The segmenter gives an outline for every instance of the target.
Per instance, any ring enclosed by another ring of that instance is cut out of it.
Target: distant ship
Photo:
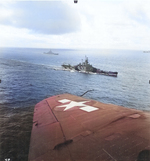
[[[150,50],[146,51],[143,51],[143,53],[150,53]]]
[[[53,53],[51,50],[47,52],[44,52],[44,54],[57,55],[59,54],[57,53]]]
[[[81,63],[77,64],[79,65],[72,66],[69,64],[63,64],[62,67],[66,70],[74,70],[84,73],[92,73],[104,75],[109,76],[117,77],[118,72],[106,71],[101,70],[94,67],[90,64],[89,65],[88,58],[89,57],[85,57],[85,61]]]

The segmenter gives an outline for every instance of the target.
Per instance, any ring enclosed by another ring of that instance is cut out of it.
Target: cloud
[[[127,15],[130,20],[135,21],[131,23],[134,23],[135,22],[142,25],[150,26],[150,11],[149,13],[150,1],[148,0],[137,0],[136,3],[133,1],[127,2],[129,3],[125,2],[124,5],[125,5],[124,10],[126,11]]]
[[[17,1],[17,2],[5,5],[5,8],[4,5],[1,12],[4,14],[0,16],[0,24],[13,26],[19,28],[26,28],[30,30],[35,33],[50,34],[56,34],[56,35],[69,33],[74,32],[76,32],[80,30],[80,26],[81,24],[79,16],[78,18],[78,13],[66,3],[59,1],[49,1],[45,2],[39,1],[21,1],[23,2]]]
[[[38,0],[21,1],[21,0],[14,1],[7,3],[7,0],[0,7],[0,31],[1,29],[0,35],[2,43],[0,43],[1,46],[22,46],[36,47],[37,43],[37,47],[66,48],[93,48],[128,49],[132,49],[149,50],[150,32],[150,4],[149,0],[138,0],[134,1],[120,0],[92,0],[78,0],[78,4],[74,4],[72,0],[64,0],[60,1],[48,0],[44,1]]]

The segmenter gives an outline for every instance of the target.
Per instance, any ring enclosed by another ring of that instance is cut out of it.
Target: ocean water
[[[22,108],[32,106],[44,99],[51,96],[65,93],[69,93],[80,96],[81,95],[88,90],[94,90],[87,93],[84,97],[100,101],[100,102],[119,105],[130,108],[142,110],[150,110],[150,86],[149,82],[150,78],[150,53],[143,53],[143,51],[127,50],[103,50],[105,49],[93,50],[57,49],[52,49],[52,51],[60,55],[53,55],[43,54],[43,52],[49,51],[49,49],[31,48],[0,48],[0,77],[1,81],[0,86],[0,107],[15,108]],[[68,63],[75,65],[85,59],[85,54],[89,59],[89,63],[98,68],[109,71],[118,71],[118,78],[100,75],[88,74],[82,74],[84,73],[65,71],[61,70],[61,64]]]
[[[88,50],[52,49],[52,51],[60,55],[48,55],[42,53],[50,50],[48,49],[18,48],[0,48],[0,77],[1,81],[0,86],[0,160],[21,161],[28,161],[28,156],[32,124],[33,112],[35,104],[46,98],[51,96],[65,93],[69,93],[80,96],[81,95],[88,90],[94,90],[85,94],[84,97],[100,101],[101,102],[109,104],[114,104],[136,109],[150,111],[150,86],[149,82],[150,78],[150,53],[143,53],[142,51],[116,50]],[[61,67],[62,63],[68,63],[75,65],[84,60],[85,54],[89,59],[89,61],[94,67],[109,71],[118,71],[118,77],[112,77],[101,75],[89,74],[85,74],[77,72],[63,71]]]

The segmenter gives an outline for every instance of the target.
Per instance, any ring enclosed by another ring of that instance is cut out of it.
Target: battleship
[[[94,67],[90,64],[89,65],[88,57],[85,56],[85,61],[74,66],[73,66],[70,64],[62,64],[63,69],[67,70],[71,70],[71,71],[73,70],[84,73],[88,73],[92,74],[91,73],[95,74],[99,74],[109,76],[117,77],[118,73],[119,72],[106,71],[99,69],[98,69]]]

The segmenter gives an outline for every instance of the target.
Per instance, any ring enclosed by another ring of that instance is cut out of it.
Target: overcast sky
[[[48,0],[44,1],[40,0],[37,1],[33,0],[24,1],[20,0],[15,1],[13,0],[0,0],[0,47],[27,47],[50,48],[91,48],[114,49],[125,49],[146,50],[150,50],[150,0],[82,0],[78,0],[78,4],[74,4],[73,0]]]

